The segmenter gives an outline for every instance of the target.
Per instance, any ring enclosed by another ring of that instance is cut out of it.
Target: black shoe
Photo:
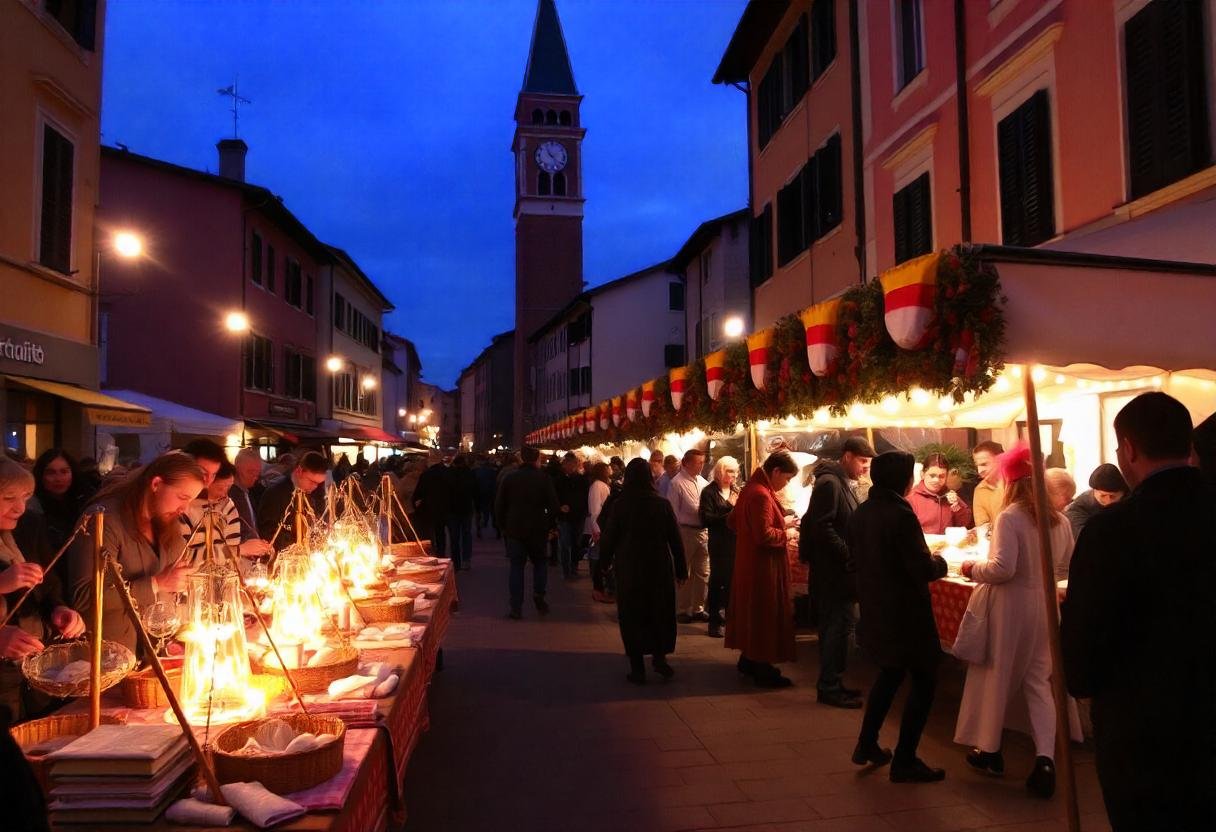
[[[634,671],[627,674],[626,679],[633,684],[641,685],[647,683],[646,675],[644,670],[640,671]]]
[[[852,762],[857,765],[869,765],[880,767],[890,763],[893,757],[891,750],[882,748],[876,744],[868,747],[864,746],[859,742],[852,754]]]
[[[1003,757],[1000,751],[994,752],[986,752],[974,747],[965,757],[967,763],[974,769],[990,776],[999,777],[1003,776],[1005,769]]]
[[[693,623],[693,618],[690,614],[682,613],[677,616],[677,622],[681,624],[688,624]]]
[[[1050,758],[1043,756],[1037,756],[1034,767],[1026,783],[1026,787],[1031,794],[1042,799],[1049,799],[1053,796],[1055,789],[1056,777],[1054,761]]]
[[[945,779],[946,773],[944,769],[931,767],[918,758],[914,758],[911,762],[894,761],[891,765],[889,777],[892,782],[901,783],[925,783],[941,781]]]
[[[691,614],[690,618],[692,621],[699,622],[709,622],[709,615],[706,611],[702,610]]]
[[[749,659],[741,655],[737,664],[737,669],[739,673],[748,676],[755,676],[756,672],[756,663]]]
[[[656,658],[652,660],[652,667],[656,673],[665,679],[669,679],[673,677],[675,673],[674,668],[667,662],[665,658]]]
[[[534,598],[534,602],[537,612],[543,615],[550,612],[550,607],[545,599],[544,595],[536,595]]]
[[[774,668],[774,672],[769,674],[757,674],[755,678],[755,683],[758,687],[769,688],[783,688],[793,686],[792,680],[782,674]]]
[[[844,709],[859,709],[863,707],[863,702],[860,697],[848,695],[845,691],[818,692],[817,701],[821,704]]]
[[[512,608],[508,614],[508,618],[514,620],[518,620],[522,619],[522,613],[520,609]]]
[[[707,630],[707,635],[712,638],[724,638],[721,628],[718,626],[712,626]]]

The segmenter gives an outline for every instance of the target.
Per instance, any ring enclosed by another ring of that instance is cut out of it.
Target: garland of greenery
[[[773,325],[774,335],[768,356],[766,389],[756,389],[751,380],[747,342],[737,341],[726,348],[723,388],[717,402],[709,399],[703,358],[688,366],[682,405],[678,411],[672,406],[668,376],[657,378],[651,414],[623,424],[545,444],[575,446],[593,442],[645,441],[667,432],[683,433],[697,427],[707,432],[732,432],[737,424],[795,416],[805,418],[825,406],[835,415],[844,415],[854,403],[871,404],[891,395],[906,395],[915,387],[962,402],[967,393],[978,395],[988,390],[1003,365],[1005,333],[1004,300],[995,268],[975,255],[969,247],[961,246],[941,253],[938,268],[934,319],[927,337],[930,346],[916,351],[901,350],[892,340],[885,327],[883,291],[877,279],[850,288],[842,296],[837,325],[839,359],[830,376],[814,377],[808,365],[804,327],[798,314],[787,315]]]

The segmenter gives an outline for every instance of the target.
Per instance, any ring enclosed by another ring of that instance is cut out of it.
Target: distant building
[[[460,426],[460,446],[462,450],[469,451],[474,450],[476,437],[476,372],[474,368],[468,366],[460,374],[457,385],[458,407]]]
[[[751,288],[749,278],[749,236],[750,214],[744,209],[701,223],[669,263],[672,270],[683,274],[686,287],[686,342],[689,347],[689,361],[724,347],[728,340],[724,332],[726,320],[738,317],[745,332],[751,331]]]
[[[473,449],[479,452],[493,451],[499,448],[520,447],[513,442],[515,331],[508,331],[494,336],[489,344],[461,373],[462,404],[467,400],[463,394],[471,380],[473,402],[472,409]],[[462,432],[466,431],[467,421],[462,421]]]
[[[4,429],[2,447],[32,458],[55,445],[81,456],[94,456],[96,436],[116,425],[143,426],[149,422],[146,409],[98,394],[99,361],[96,301],[98,266],[108,270],[120,255],[114,250],[115,233],[124,228],[95,218],[99,173],[99,141],[104,3],[53,3],[27,1],[0,3],[0,217],[0,428]]]
[[[534,412],[544,425],[617,395],[688,361],[685,347],[686,315],[685,283],[667,261],[584,291],[530,336],[529,345],[533,368]]]
[[[455,448],[459,444],[457,402],[456,391],[444,390],[437,385],[421,382],[417,386],[414,398],[414,406],[418,413],[418,429],[424,444],[441,449]]]
[[[422,367],[417,350],[413,342],[399,335],[387,331],[383,333],[382,351],[384,412],[383,427],[385,431],[410,442],[418,442],[417,423],[417,410],[410,411],[420,379]]]
[[[538,0],[527,66],[514,113],[516,125],[512,146],[516,188],[514,205],[516,261],[515,306],[514,406],[512,426],[516,446],[524,434],[545,421],[532,410],[536,392],[530,383],[537,377],[529,361],[528,336],[583,290],[583,198],[581,158],[581,143],[585,134],[580,117],[581,96],[577,89],[554,0]]]

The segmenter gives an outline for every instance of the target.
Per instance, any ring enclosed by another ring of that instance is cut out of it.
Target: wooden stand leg
[[[90,704],[90,728],[96,728],[100,725],[101,702],[101,680],[104,598],[105,560],[104,549],[104,511],[99,510],[95,515],[94,536],[94,587],[91,653]]]

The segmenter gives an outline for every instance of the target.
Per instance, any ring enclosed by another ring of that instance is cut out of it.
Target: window
[[[566,175],[562,172],[557,172],[553,178],[553,185],[554,195],[561,196],[566,196],[567,194]]]
[[[578,368],[573,368],[568,371],[569,382],[568,383],[570,395],[576,396],[581,394],[581,374]]]
[[[557,113],[553,110],[548,110],[545,115],[545,123],[548,125],[557,125]]]
[[[712,249],[707,249],[702,251],[699,258],[699,262],[701,282],[703,285],[708,283],[711,277]]]
[[[337,293],[334,295],[334,327],[348,335],[359,343],[371,350],[376,352],[380,352],[380,330],[376,323]]]
[[[539,195],[550,195],[551,191],[551,178],[549,172],[541,171],[538,177],[538,187],[537,191]]]
[[[303,289],[300,263],[292,258],[285,258],[285,276],[284,297],[287,303],[298,308],[302,308],[303,302]]]
[[[305,288],[305,311],[310,315],[314,315],[314,278],[311,274],[306,277]]]
[[[334,408],[352,412],[356,411],[358,399],[358,384],[354,373],[346,371],[333,375],[334,393]]]
[[[834,14],[835,0],[814,0],[811,9],[811,76],[812,82],[820,77],[836,58],[836,38]]]
[[[344,330],[346,323],[346,302],[342,295],[335,293],[334,298],[334,317],[333,326],[337,329]]]
[[[1203,3],[1177,0],[1154,0],[1127,22],[1124,33],[1126,55],[1129,164],[1131,195],[1135,199],[1183,178],[1208,164],[1210,156],[1205,80]]]
[[[267,245],[266,250],[266,261],[265,284],[266,289],[272,293],[276,291],[275,279],[276,265],[276,260],[275,249],[273,245]]]
[[[684,366],[687,363],[685,353],[685,346],[682,344],[668,344],[664,346],[664,365],[667,369]]]
[[[580,369],[581,377],[581,389],[583,395],[590,395],[592,392],[592,371],[590,366],[585,366]]]
[[[1047,90],[1040,90],[998,124],[998,143],[1002,240],[1007,245],[1034,246],[1054,236],[1053,184],[1050,118]]]
[[[834,134],[802,170],[806,244],[811,244],[825,235],[841,222],[842,209],[841,142],[840,134]]]
[[[71,273],[74,167],[74,144],[57,130],[47,124],[43,128],[43,146],[41,196],[39,264],[65,274]]]
[[[895,260],[897,264],[917,256],[929,253],[932,249],[932,230],[929,174],[926,172],[893,195],[893,207],[895,247]]]
[[[251,279],[255,284],[262,285],[263,279],[263,243],[261,235],[258,232],[254,231],[251,238],[250,271]]]
[[[46,10],[82,48],[91,51],[95,49],[95,31],[97,12],[97,0],[46,0]]]
[[[782,55],[778,54],[760,83],[757,96],[757,127],[759,148],[763,149],[780,126],[784,115],[781,110],[783,97],[783,78]]]
[[[250,335],[246,340],[245,361],[245,386],[249,389],[273,392],[273,347],[269,339],[255,335]]]
[[[765,205],[759,216],[752,217],[749,235],[750,273],[752,287],[758,286],[767,280],[773,274],[773,253],[772,242],[773,232],[772,203]]]
[[[804,213],[805,201],[803,193],[804,182],[808,178],[805,168],[777,193],[777,263],[783,267],[808,247],[805,232],[806,223]]]
[[[572,126],[572,116],[571,112],[567,110],[562,110],[559,116],[559,122],[561,126]]]
[[[782,105],[782,118],[789,114],[802,99],[809,87],[808,25],[806,15],[802,15],[782,50],[782,60],[784,77]]]
[[[301,354],[289,349],[285,349],[285,394],[289,397],[316,402],[316,363],[314,357]]]
[[[685,308],[685,288],[683,283],[674,281],[669,283],[669,311],[683,311]]]
[[[921,0],[896,0],[896,27],[898,62],[898,88],[902,89],[923,71],[924,62],[921,23],[922,19]]]
[[[531,120],[532,124],[537,125],[543,124],[544,118],[544,112],[540,109],[535,109],[532,111]]]

